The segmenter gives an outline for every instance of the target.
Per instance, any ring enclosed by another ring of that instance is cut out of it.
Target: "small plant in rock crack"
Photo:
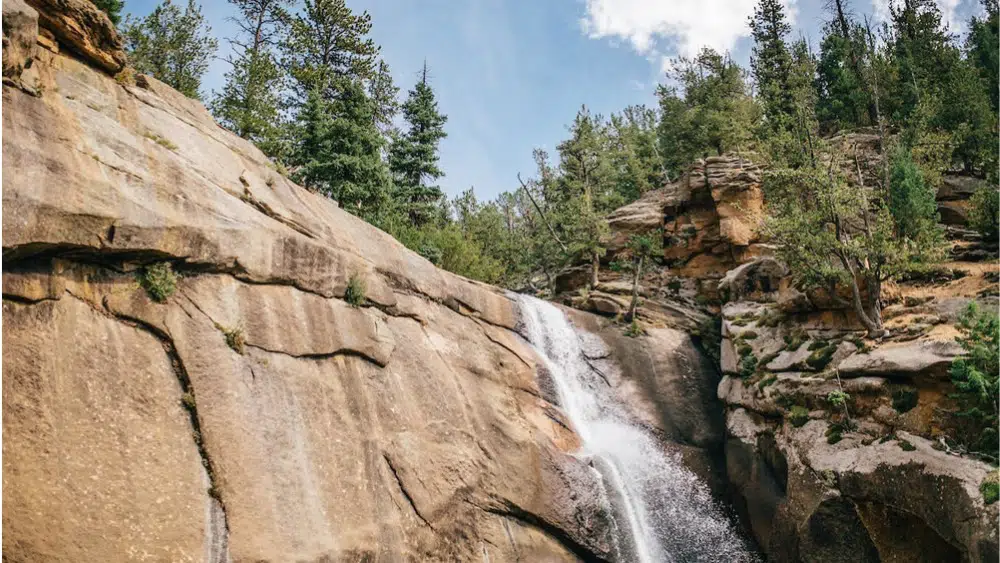
[[[639,323],[634,318],[625,330],[625,335],[631,338],[639,337],[645,334],[645,331]]]
[[[344,299],[347,303],[353,307],[361,307],[366,301],[366,286],[364,281],[358,274],[352,274],[349,279],[345,290]]]
[[[846,406],[847,402],[850,398],[849,394],[841,390],[830,391],[827,397],[827,400],[833,408],[843,409]]]
[[[809,419],[809,411],[803,406],[796,405],[791,408],[788,419],[794,427],[800,427],[806,424]]]
[[[245,351],[245,336],[242,327],[238,326],[231,328],[226,327],[216,323],[216,327],[223,334],[226,344],[233,350],[242,356]]]
[[[196,408],[196,400],[194,395],[192,391],[187,391],[182,394],[181,398],[181,402],[184,407],[190,411],[194,411]]]
[[[166,302],[171,295],[176,291],[177,283],[177,276],[174,272],[169,262],[160,262],[142,268],[138,273],[138,278],[140,286],[146,291],[153,300],[162,303]]]
[[[986,505],[990,505],[1000,500],[1000,478],[996,471],[989,476],[981,483],[979,488]]]

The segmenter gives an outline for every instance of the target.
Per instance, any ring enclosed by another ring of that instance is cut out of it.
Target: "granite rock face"
[[[616,545],[600,482],[585,460],[572,456],[580,441],[538,386],[535,353],[515,331],[518,312],[503,291],[442,271],[373,227],[284,178],[254,146],[218,127],[204,107],[147,76],[142,87],[121,85],[109,75],[119,65],[113,42],[69,1],[33,2],[63,48],[37,50],[32,65],[42,88],[33,91],[11,81],[3,87],[4,419],[4,557],[10,560],[120,561],[146,558],[173,561],[600,561],[614,559]],[[165,263],[176,273],[175,290],[159,303],[143,287],[147,269]],[[364,280],[367,301],[355,308],[343,299],[350,278]],[[21,57],[5,46],[5,61]]]

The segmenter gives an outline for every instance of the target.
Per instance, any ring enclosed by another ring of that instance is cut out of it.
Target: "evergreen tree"
[[[661,187],[664,180],[662,158],[660,154],[657,132],[658,116],[654,110],[641,106],[628,106],[619,114],[613,114],[610,119],[609,128],[610,156],[615,172],[615,190],[625,202],[634,201],[647,191]]]
[[[428,82],[426,62],[420,79],[413,89],[409,91],[407,100],[402,104],[402,112],[407,125],[407,130],[396,136],[389,153],[389,163],[396,186],[396,200],[415,225],[426,224],[434,217],[433,209],[444,198],[439,186],[428,184],[444,175],[438,166],[438,144],[447,135],[443,129],[447,119],[438,109],[434,93]]]
[[[981,0],[987,16],[982,19],[973,16],[970,22],[966,46],[969,61],[979,73],[989,95],[992,108],[995,113],[1000,111],[1000,62],[1000,16],[997,0]]]
[[[138,72],[151,75],[190,97],[199,98],[201,79],[208,67],[209,61],[217,49],[217,42],[211,35],[211,30],[201,12],[201,7],[193,0],[189,0],[183,11],[169,0],[165,0],[146,17],[136,21],[127,18],[123,30],[130,62]]]
[[[282,63],[288,70],[292,78],[293,97],[291,101],[293,108],[300,106],[314,92],[318,92],[329,101],[337,96],[336,88],[351,82],[337,79],[344,77],[363,80],[370,80],[378,48],[370,37],[371,19],[369,13],[354,14],[346,5],[344,0],[305,0],[301,11],[291,19],[288,35],[282,45],[283,59]]]
[[[121,21],[121,12],[124,7],[124,0],[93,0],[94,4],[100,9],[106,13],[113,24],[117,26]]]
[[[728,57],[706,48],[693,59],[682,58],[674,61],[671,75],[682,88],[682,98],[674,88],[661,86],[657,91],[660,102],[659,146],[668,175],[675,179],[697,158],[748,147],[751,136],[751,130],[756,117],[757,109],[747,90],[744,71]]]
[[[221,93],[216,96],[211,105],[212,112],[223,125],[242,137],[255,142],[267,155],[274,156],[279,152],[280,96],[283,76],[273,51],[277,39],[288,19],[286,8],[289,0],[228,0],[238,9],[238,17],[232,19],[240,29],[240,36],[229,40],[235,53],[227,59],[232,68],[226,74],[226,83]]]
[[[393,125],[393,121],[399,110],[398,94],[399,89],[394,83],[388,66],[384,60],[380,60],[374,73],[368,84],[368,94],[375,106],[375,112],[374,116],[376,126],[386,135],[390,134]]]
[[[342,93],[340,98],[328,103],[318,91],[311,92],[298,116],[301,124],[301,153],[304,158],[296,178],[305,185],[338,201],[343,208],[376,224],[384,220],[388,202],[390,181],[388,170],[380,155],[385,141],[373,123],[374,105],[365,92],[360,80],[344,77],[337,79],[346,83],[337,86]]]
[[[584,105],[577,114],[570,129],[571,137],[557,146],[560,155],[559,200],[558,204],[568,240],[568,249],[572,255],[588,260],[591,265],[591,287],[596,286],[601,258],[605,255],[604,239],[608,233],[608,226],[604,216],[622,204],[623,200],[613,187],[613,172],[607,152],[607,135],[602,117],[592,115]]]
[[[852,20],[846,0],[833,0],[828,6],[832,17],[824,27],[817,67],[816,85],[818,96],[816,112],[824,130],[828,131],[877,123],[876,111],[864,78],[863,62],[866,47],[863,28]]]
[[[784,39],[792,29],[786,21],[784,10],[779,0],[760,0],[749,22],[754,42],[751,58],[751,67],[769,129],[775,131],[788,127],[794,113],[794,106],[789,83],[791,73],[792,59]]]
[[[913,161],[909,150],[899,146],[892,156],[891,169],[891,178],[888,201],[889,209],[896,227],[897,237],[908,239],[918,243],[919,250],[932,253],[940,244],[943,239],[938,224],[939,216],[937,211],[936,190],[926,182],[922,173]]]

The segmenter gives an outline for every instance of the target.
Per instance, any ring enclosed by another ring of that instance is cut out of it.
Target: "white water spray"
[[[544,361],[558,394],[560,404],[581,438],[582,446],[578,455],[592,457],[612,497],[618,497],[614,511],[619,528],[626,528],[631,537],[622,539],[631,544],[631,549],[623,549],[623,559],[637,563],[686,562],[754,562],[758,559],[749,551],[732,522],[713,499],[705,483],[682,465],[679,454],[668,454],[649,431],[638,425],[601,377],[587,364],[578,335],[562,311],[550,303],[523,295],[517,296],[525,335]]]

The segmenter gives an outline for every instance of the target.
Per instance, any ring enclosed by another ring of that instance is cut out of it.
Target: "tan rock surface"
[[[25,0],[39,11],[39,25],[51,32],[58,41],[92,64],[113,75],[122,70],[126,63],[123,41],[108,17],[89,0]]]

